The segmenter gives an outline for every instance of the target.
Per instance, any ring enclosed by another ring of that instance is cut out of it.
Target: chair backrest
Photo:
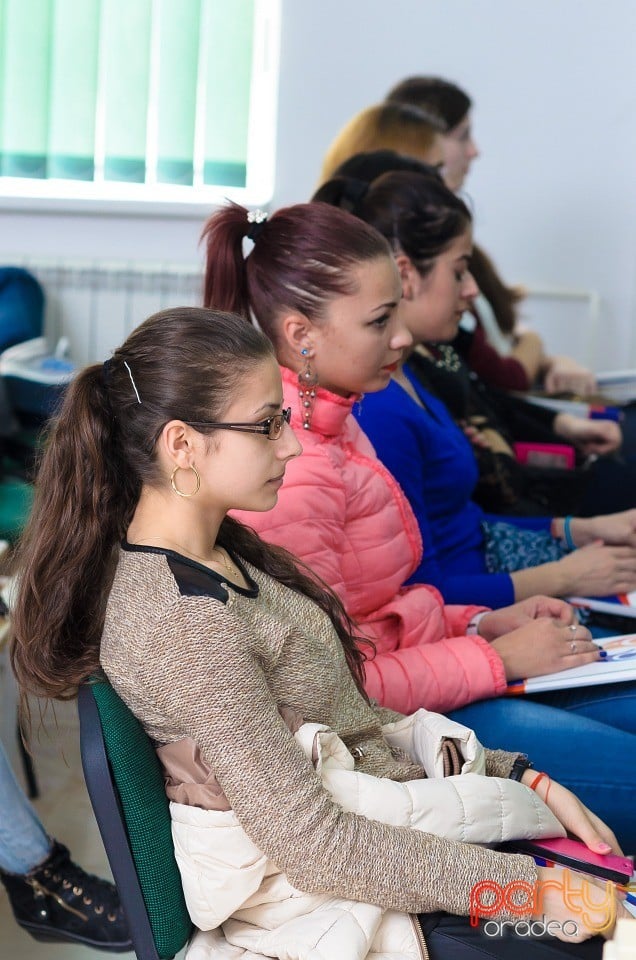
[[[186,944],[192,931],[192,925],[184,899],[180,876],[174,855],[169,808],[161,770],[153,745],[140,724],[107,681],[100,679],[81,686],[79,695],[80,735],[83,768],[88,790],[118,891],[129,923],[130,933],[138,960],[169,960]]]
[[[23,267],[0,267],[0,352],[14,345],[41,336],[43,329],[44,307],[44,292],[37,278]]]

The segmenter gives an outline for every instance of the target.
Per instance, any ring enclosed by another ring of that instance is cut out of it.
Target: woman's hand
[[[572,792],[559,783],[545,776],[537,784],[534,791],[546,804],[569,833],[582,841],[592,851],[599,854],[613,854],[621,855],[622,851],[612,830],[580,801]],[[539,773],[531,768],[524,771],[520,781],[527,787],[536,780]]]
[[[558,623],[566,626],[577,622],[577,617],[574,609],[567,602],[552,597],[537,595],[501,609],[490,611],[483,615],[479,623],[478,632],[485,639],[492,641],[503,635],[539,618],[550,618]]]
[[[628,546],[636,549],[636,508],[617,513],[589,518],[573,518],[570,527],[574,543],[579,547],[600,540],[606,544]]]
[[[472,445],[478,448],[487,449],[491,448],[487,438],[485,438],[482,432],[478,427],[465,422],[466,421],[461,421],[459,424],[465,435]]]
[[[605,455],[615,451],[621,446],[623,437],[619,424],[612,420],[586,419],[559,412],[553,423],[554,432],[576,446],[585,456],[594,455]]]
[[[596,934],[611,936],[617,918],[630,916],[618,899],[614,885],[577,872],[556,867],[547,869],[539,868],[538,908],[535,916],[538,920],[543,916],[563,923],[568,920],[577,924],[577,933],[573,936],[563,935],[562,928],[552,930],[555,936],[568,942],[580,942]],[[569,833],[578,838],[594,853],[623,855],[613,831],[565,787],[545,776],[536,783],[535,792],[546,804]],[[522,775],[521,782],[529,788],[539,775],[534,769],[528,769]],[[572,932],[571,922],[567,930]]]
[[[536,912],[532,914],[532,919],[544,922],[550,934],[567,943],[580,943],[597,934],[607,938],[612,936],[617,919],[632,917],[621,902],[615,886],[611,883],[560,867],[546,868],[538,867],[537,906]]]
[[[480,416],[476,416],[467,421],[459,421],[459,425],[472,445],[478,448],[488,449],[495,453],[500,453],[514,458],[514,452],[502,435],[496,430],[489,426],[485,417]]]
[[[583,626],[574,624],[567,626],[547,617],[532,620],[492,641],[492,646],[503,662],[507,680],[533,677],[581,666],[598,661],[601,657],[601,650],[591,639],[589,631]]]
[[[631,592],[636,590],[636,551],[633,547],[606,545],[597,541],[576,550],[560,559],[555,565],[555,592],[564,595],[603,596]]]
[[[594,392],[597,388],[597,383],[594,374],[572,359],[565,356],[551,356],[546,359],[544,378],[544,389],[548,393],[568,392],[584,396]]]

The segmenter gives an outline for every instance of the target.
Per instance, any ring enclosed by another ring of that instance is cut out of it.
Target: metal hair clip
[[[135,393],[138,404],[142,403],[137,387],[135,383],[131,369],[129,365],[126,361],[123,361],[126,368],[133,388]]]

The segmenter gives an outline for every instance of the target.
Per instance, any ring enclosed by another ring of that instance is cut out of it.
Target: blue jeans
[[[51,850],[52,844],[33,808],[16,780],[0,741],[0,869],[13,873],[24,874],[41,864],[48,856]]]
[[[474,730],[482,743],[487,746],[526,753],[539,771],[544,770],[571,790],[613,830],[626,853],[636,854],[636,818],[633,813],[636,794],[636,682],[556,691],[533,696],[507,697],[478,702],[449,713],[451,717]]]

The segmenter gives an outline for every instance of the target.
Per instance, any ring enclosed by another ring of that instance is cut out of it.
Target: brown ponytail
[[[12,663],[19,682],[32,691],[60,698],[69,697],[79,680],[96,667],[114,545],[123,537],[134,510],[141,487],[139,476],[124,462],[116,439],[117,425],[111,413],[101,364],[84,369],[74,380],[51,430],[38,474],[31,520],[24,535],[19,554],[20,586],[13,620],[15,641],[12,648]]]

